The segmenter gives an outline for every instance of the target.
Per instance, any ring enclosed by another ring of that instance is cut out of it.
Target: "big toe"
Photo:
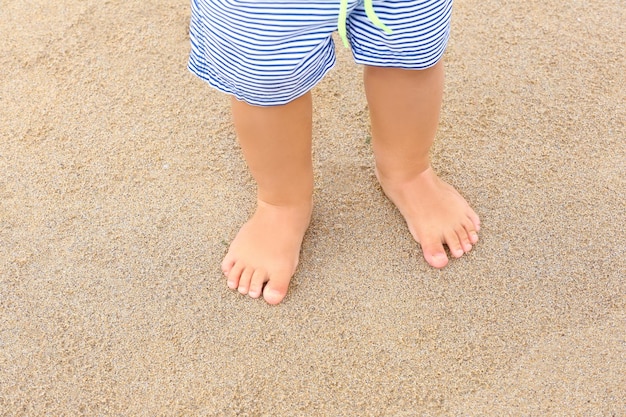
[[[288,287],[290,277],[288,276],[271,276],[265,287],[263,291],[263,296],[266,302],[273,305],[278,304],[283,300],[286,295]]]
[[[445,250],[441,242],[425,242],[422,246],[423,255],[426,261],[432,266],[436,268],[441,268],[445,267],[448,263],[448,258],[445,252]]]

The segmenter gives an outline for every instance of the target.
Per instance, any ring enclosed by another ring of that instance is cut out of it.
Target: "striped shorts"
[[[342,27],[356,62],[360,64],[411,69],[424,69],[435,65],[444,53],[449,36],[452,0],[191,0],[192,14],[190,27],[191,49],[188,67],[192,72],[212,86],[250,104],[264,106],[285,104],[306,93],[322,79],[335,63],[334,43],[331,34]]]

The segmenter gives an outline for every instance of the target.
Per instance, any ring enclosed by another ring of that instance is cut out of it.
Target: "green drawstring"
[[[338,31],[340,36],[344,43],[345,47],[349,47],[349,45],[347,37],[346,26],[348,3],[348,0],[341,0],[339,13],[338,20]],[[378,17],[375,13],[372,2],[372,0],[364,0],[365,11],[367,16],[374,25],[382,30],[387,34],[389,34],[393,31],[387,27]]]

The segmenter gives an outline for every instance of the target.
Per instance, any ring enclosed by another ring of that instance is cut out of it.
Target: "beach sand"
[[[441,125],[432,154],[435,169],[467,198],[482,218],[481,240],[472,252],[440,271],[428,267],[399,214],[378,188],[373,170],[366,103],[359,68],[338,42],[338,65],[314,90],[315,212],[297,271],[284,304],[273,307],[229,291],[218,266],[231,239],[253,208],[255,192],[230,123],[229,100],[187,72],[189,4],[184,1],[7,0],[0,7],[0,416],[505,416],[626,416],[626,145],[625,10],[623,1],[456,0],[452,36],[446,55],[447,81]]]

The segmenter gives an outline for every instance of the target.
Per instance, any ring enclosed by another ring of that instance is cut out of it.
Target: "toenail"
[[[231,281],[228,281],[227,284],[230,289],[235,289],[236,287],[235,283]]]

